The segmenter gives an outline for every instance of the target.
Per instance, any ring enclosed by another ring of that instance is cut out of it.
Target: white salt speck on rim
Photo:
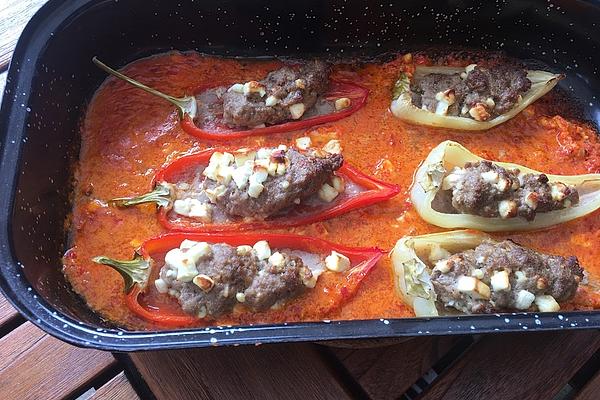
[[[526,330],[529,328],[526,326],[521,327],[525,330]]]
[[[589,318],[585,318],[585,322],[589,322],[590,321]]]
[[[332,320],[326,319],[322,321],[325,323],[330,323],[331,321]]]
[[[384,318],[383,322],[386,326],[387,325],[389,324],[389,320],[385,319]]]
[[[563,320],[564,319],[563,315],[559,315],[557,316],[559,320]]]
[[[475,330],[475,328],[472,324],[470,327],[471,330]]]
[[[510,319],[508,318],[506,318],[504,319],[505,323],[509,323],[510,321]]]
[[[537,325],[541,325],[541,321],[539,319],[535,319],[535,324]]]

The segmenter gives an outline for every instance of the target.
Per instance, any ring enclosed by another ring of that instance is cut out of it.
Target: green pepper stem
[[[136,252],[132,260],[117,260],[104,256],[99,256],[92,259],[93,262],[109,266],[116,270],[123,277],[125,284],[125,292],[128,293],[132,290],[135,284],[139,285],[141,290],[145,287],[147,283],[149,272],[150,262],[144,259],[140,254]]]
[[[147,86],[119,72],[100,61],[95,55],[92,60],[97,66],[106,72],[142,90],[166,100],[177,107],[181,119],[187,114],[193,119],[196,115],[197,109],[196,99],[192,96],[188,96],[181,98],[177,98],[163,93],[157,90]]]
[[[392,100],[396,100],[397,99],[404,93],[409,92],[410,88],[410,80],[407,74],[403,72],[401,72],[398,79],[395,83],[392,92]]]
[[[167,207],[172,200],[170,187],[162,184],[157,184],[154,190],[148,193],[139,196],[116,198],[109,201],[109,204],[118,207],[126,207],[148,203],[156,203],[160,207]]]

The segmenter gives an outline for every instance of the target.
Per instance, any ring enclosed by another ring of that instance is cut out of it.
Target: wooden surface
[[[591,400],[600,399],[600,333],[596,331],[580,331],[456,337],[422,337],[400,343],[372,348],[339,348],[313,344],[269,345],[139,353],[115,357],[109,353],[73,347],[47,335],[20,317],[0,294],[0,399],[109,399],[116,400],[157,399],[363,399],[522,399]],[[0,5],[0,90],[6,78],[5,70],[18,34],[29,17],[45,1],[41,0],[4,0]]]
[[[11,56],[20,34],[25,25],[33,15],[47,0],[2,0],[0,3],[0,71],[3,71],[9,63]]]

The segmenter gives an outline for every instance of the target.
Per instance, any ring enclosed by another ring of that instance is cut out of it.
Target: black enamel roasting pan
[[[317,55],[342,57],[375,55],[430,46],[450,45],[489,50],[501,50],[514,57],[536,60],[568,75],[559,88],[577,102],[580,117],[600,126],[600,1],[526,0],[493,2],[484,0],[410,1],[308,1],[295,2],[232,0],[208,1],[112,0],[51,0],[35,15],[22,34],[12,60],[2,104],[0,123],[0,260],[1,264],[0,287],[7,298],[24,316],[49,333],[77,345],[117,351],[195,347],[208,345],[330,340],[513,331],[600,328],[600,312],[565,312],[561,314],[518,314],[408,319],[302,323],[162,332],[128,332],[117,329],[90,311],[69,287],[59,269],[68,238],[64,223],[71,208],[69,197],[73,164],[78,152],[79,124],[87,102],[106,76],[91,63],[92,56],[100,55],[112,65],[121,65],[143,56],[173,49],[192,50],[210,54],[247,57]]]

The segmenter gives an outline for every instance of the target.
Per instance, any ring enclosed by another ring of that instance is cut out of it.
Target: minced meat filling
[[[265,79],[258,82],[254,81],[232,85],[223,96],[223,120],[228,126],[241,128],[254,127],[277,124],[282,122],[301,118],[307,110],[314,106],[319,96],[326,92],[328,88],[330,69],[328,65],[321,61],[313,61],[302,64],[298,67],[286,66],[275,71],[270,72]]]
[[[490,217],[510,218],[520,216],[530,221],[534,219],[536,214],[567,208],[579,203],[579,196],[577,190],[560,182],[550,182],[545,174],[520,174],[519,169],[509,170],[488,161],[482,161],[474,163],[468,163],[462,168],[455,168],[444,179],[442,189],[451,191],[451,203],[453,208],[461,213]]]
[[[253,247],[247,246],[233,247],[226,244],[212,244],[184,241],[181,248],[170,251],[165,258],[165,264],[160,271],[160,278],[154,283],[159,291],[177,298],[184,312],[204,317],[209,316],[215,317],[231,312],[236,304],[243,304],[252,310],[259,311],[268,309],[300,294],[307,288],[306,284],[312,277],[311,271],[299,257],[281,252],[271,252],[266,242],[259,242]]]
[[[319,156],[306,152],[302,153],[290,147],[287,151],[281,150],[279,156],[286,166],[284,174],[271,176],[261,183],[262,187],[260,195],[253,197],[245,187],[239,188],[233,180],[226,185],[222,194],[215,199],[215,205],[223,210],[227,215],[263,219],[315,195],[326,182],[330,181],[335,171],[339,169],[343,162],[343,156],[339,154],[326,154]],[[222,185],[218,182],[207,178],[202,185],[204,190],[210,190]]]
[[[472,118],[478,121],[485,121],[507,112],[511,109],[520,101],[520,97],[531,88],[531,82],[527,77],[527,70],[508,63],[499,63],[488,67],[478,66],[471,68],[467,67],[464,73],[448,75],[434,73],[427,75],[411,84],[412,100],[414,105],[421,108],[441,115],[458,116]]]
[[[567,257],[547,255],[523,247],[509,240],[499,242],[485,241],[474,249],[455,254],[446,259],[437,262],[433,270],[431,277],[439,302],[446,307],[451,307],[467,313],[482,313],[521,310],[557,311],[559,302],[567,301],[573,298],[580,282],[584,279],[584,272],[576,257]]]

